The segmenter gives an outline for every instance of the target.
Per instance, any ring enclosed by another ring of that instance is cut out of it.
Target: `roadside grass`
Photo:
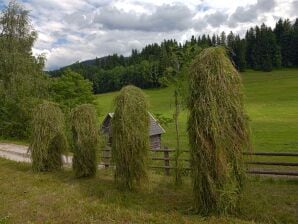
[[[241,74],[243,78],[245,98],[245,106],[250,119],[252,134],[253,149],[256,151],[291,151],[298,152],[298,70],[297,69],[289,69],[275,70],[271,72],[245,71]],[[147,95],[150,102],[150,111],[153,113],[158,113],[171,118],[174,110],[173,97],[173,87],[144,90]],[[117,92],[101,94],[96,96],[96,100],[100,114],[99,120],[102,121],[107,113],[113,111],[113,100]],[[186,127],[187,117],[187,110],[182,110],[179,120],[181,140],[182,149],[188,149],[188,143]],[[174,148],[175,146],[175,129],[172,122],[168,127],[164,127],[167,131],[162,137],[162,144]]]
[[[239,212],[233,216],[220,216],[202,217],[192,213],[191,207],[192,201],[192,194],[189,179],[185,177],[184,183],[180,188],[176,188],[171,177],[151,173],[148,185],[138,192],[124,192],[117,189],[114,184],[112,170],[99,170],[96,178],[80,179],[74,179],[73,173],[67,169],[59,172],[49,173],[33,173],[29,164],[12,162],[4,159],[0,159],[0,223],[119,223],[236,223],[295,223],[298,219],[298,197],[297,193],[298,181],[263,180],[249,179],[239,206]]]
[[[10,143],[18,145],[28,145],[28,141],[26,140],[12,139],[13,138],[9,139],[5,139],[0,136],[0,143]]]

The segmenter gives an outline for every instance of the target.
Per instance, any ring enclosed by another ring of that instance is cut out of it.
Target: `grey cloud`
[[[164,5],[156,7],[156,10],[151,14],[137,14],[134,12],[125,12],[112,7],[106,7],[101,9],[99,13],[95,17],[94,22],[102,25],[104,29],[111,30],[131,30],[146,31],[161,32],[177,30],[185,30],[191,27],[191,22],[193,14],[187,6],[180,4],[175,4],[173,5]]]
[[[297,1],[293,1],[292,4],[291,10],[292,10],[291,14],[294,16],[298,17],[298,1],[296,0]]]
[[[276,4],[275,0],[258,0],[256,4],[245,7],[238,7],[234,13],[230,16],[229,21],[229,26],[234,27],[239,23],[249,22],[253,21],[257,18],[259,14],[270,11],[275,8]]]
[[[193,21],[193,28],[198,31],[200,31],[207,27],[208,26],[207,22],[203,19],[197,19]]]
[[[225,13],[223,13],[218,11],[214,13],[207,16],[206,19],[207,23],[208,23],[214,27],[217,27],[226,22],[226,21],[228,17],[229,16]]]

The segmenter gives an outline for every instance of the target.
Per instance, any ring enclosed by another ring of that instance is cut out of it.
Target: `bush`
[[[73,168],[76,177],[83,177],[94,176],[97,169],[96,154],[99,138],[99,127],[97,124],[96,112],[93,106],[88,104],[84,104],[76,107],[71,114],[71,125],[73,140]]]

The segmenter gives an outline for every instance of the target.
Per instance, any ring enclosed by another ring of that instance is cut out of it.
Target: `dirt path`
[[[30,153],[28,149],[28,146],[20,145],[9,143],[0,143],[0,157],[19,162],[25,162],[29,163],[31,162]],[[64,156],[63,154],[63,162],[66,166],[71,165],[72,157],[73,156]]]
[[[31,163],[31,158],[30,153],[28,149],[28,146],[23,145],[19,145],[11,143],[0,143],[0,157],[4,158],[18,162],[22,162]],[[67,156],[63,155],[62,157],[63,161],[65,167],[71,167],[72,163],[72,156]],[[100,169],[104,168],[104,166],[103,164],[99,164],[98,167]]]

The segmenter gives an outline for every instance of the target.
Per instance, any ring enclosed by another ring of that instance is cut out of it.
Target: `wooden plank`
[[[265,156],[298,156],[298,153],[292,152],[243,152],[243,155],[250,155]]]
[[[150,149],[150,151],[155,152],[175,152],[175,150],[171,149]]]
[[[157,169],[166,169],[164,168],[169,169],[177,169],[175,167],[167,166],[168,167],[162,166],[149,166],[150,168]],[[188,167],[185,167],[181,169],[185,170],[190,170],[190,168]]]
[[[298,166],[298,163],[296,162],[271,162],[257,161],[253,161],[251,162],[246,162],[246,164],[261,165],[267,165],[282,166]]]
[[[251,170],[247,170],[247,173],[252,174],[257,174],[274,175],[291,176],[298,176],[298,171],[290,170],[292,171],[286,170],[283,171],[279,170],[270,170],[254,169],[249,169]]]

